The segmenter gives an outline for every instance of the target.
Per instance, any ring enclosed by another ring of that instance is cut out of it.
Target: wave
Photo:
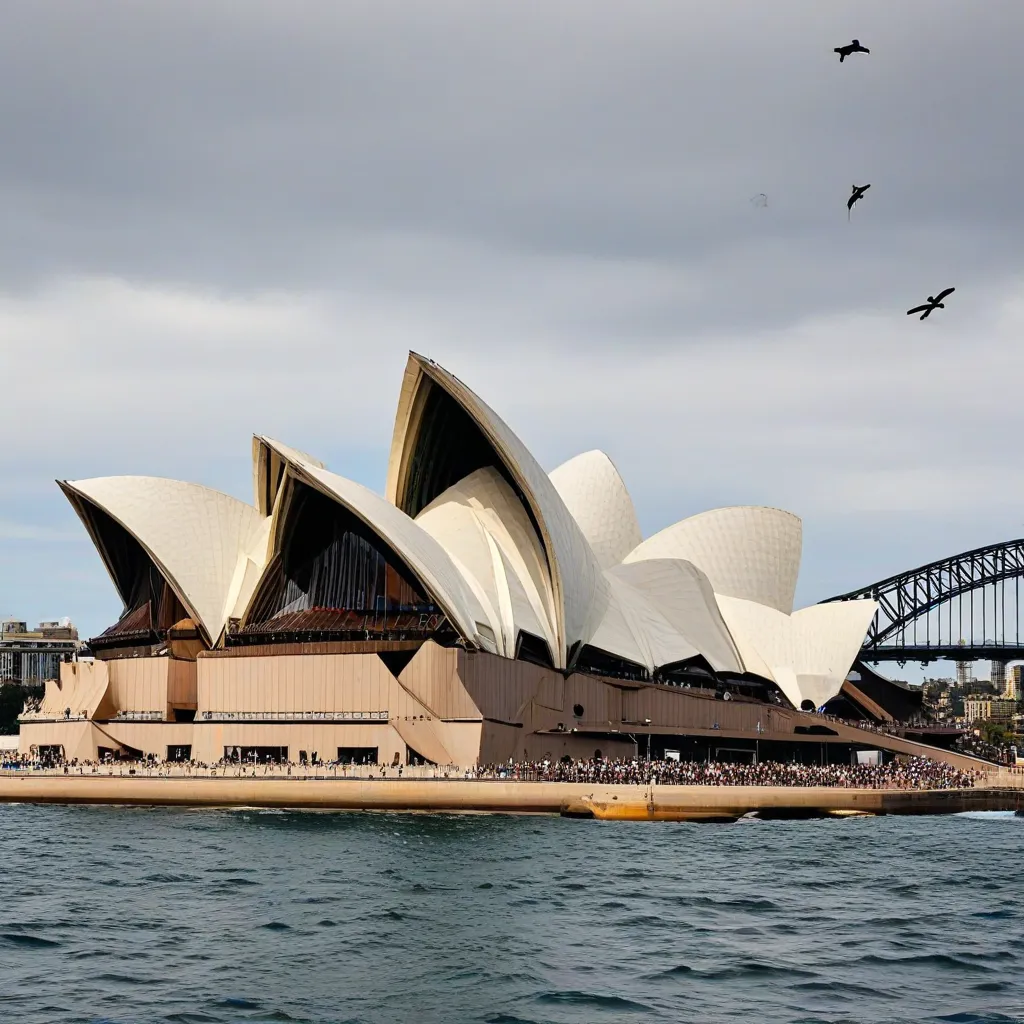
[[[28,934],[6,932],[0,934],[0,940],[10,945],[28,949],[56,948],[63,944],[59,941]]]
[[[648,973],[644,977],[648,980],[662,979],[676,977],[689,977],[695,980],[721,981],[760,978],[764,979],[781,978],[818,978],[817,972],[794,966],[779,965],[756,961],[718,967],[698,968],[682,963],[660,971]]]
[[[763,898],[725,898],[717,899],[713,897],[700,896],[686,897],[673,897],[671,902],[678,906],[702,907],[725,910],[735,910],[755,913],[776,911],[780,909],[779,905],[771,900]]]
[[[498,824],[426,828],[410,818],[351,818],[344,827],[276,816],[242,826],[239,816],[109,812],[111,829],[96,829],[96,816],[70,809],[26,807],[0,813],[5,882],[0,942],[4,997],[0,1024],[79,1023],[106,1017],[116,1024],[338,1024],[411,1020],[499,1024],[579,1024],[686,1021],[770,1024],[1019,1024],[1013,1012],[1024,1005],[1024,918],[1012,871],[986,870],[977,837],[995,826],[948,817],[862,819],[853,830],[828,823],[763,823],[751,830],[691,831],[628,824],[582,829],[556,818],[510,818]],[[998,864],[1014,864],[1024,852],[1024,829],[1007,826],[1000,833]],[[58,835],[62,857],[46,856]],[[115,834],[127,852],[111,853]]]
[[[914,967],[936,967],[945,970],[958,970],[968,972],[986,972],[996,969],[974,960],[980,960],[983,955],[965,953],[958,955],[943,953],[927,953],[903,957],[888,957],[877,954],[868,954],[853,961],[851,963],[903,969]]]
[[[227,997],[214,1004],[217,1006],[229,1009],[238,1009],[259,1010],[262,1004],[254,1000],[238,997]]]
[[[894,994],[874,986],[863,985],[839,980],[812,980],[795,983],[791,986],[791,990],[808,993],[825,993],[831,995],[847,997],[880,998],[891,999],[898,997]]]
[[[952,1024],[1021,1024],[1022,1017],[1016,1016],[1011,1017],[1000,1013],[983,1013],[959,1012],[953,1014],[937,1016],[933,1020],[948,1022]]]
[[[588,1007],[597,1009],[652,1013],[653,1007],[619,996],[584,992],[576,990],[541,993],[534,997],[534,1001],[549,1005],[565,1005],[577,1007]]]
[[[108,982],[117,985],[151,985],[152,979],[117,973],[111,973],[101,973],[95,976],[95,980],[101,982]]]

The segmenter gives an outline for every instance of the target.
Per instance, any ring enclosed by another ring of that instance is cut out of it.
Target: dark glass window
[[[448,488],[478,469],[492,467],[505,479],[523,505],[538,536],[542,535],[531,508],[511,473],[490,442],[463,407],[441,386],[430,382],[410,458],[409,469],[401,504],[404,511],[414,517]]]
[[[297,484],[288,518],[283,548],[268,571],[253,605],[244,632],[317,632],[322,633],[408,631],[430,634],[441,627],[445,620],[440,608],[424,593],[405,561],[364,523],[333,500],[304,485]]]
[[[102,649],[128,642],[144,643],[154,639],[188,614],[169,585],[136,539],[118,523],[96,506],[85,504],[83,508],[126,608],[120,619],[89,644],[95,649]]]

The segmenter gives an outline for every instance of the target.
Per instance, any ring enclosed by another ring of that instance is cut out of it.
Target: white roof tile
[[[559,466],[549,474],[551,481],[592,548],[602,568],[607,569],[619,563],[643,541],[633,503],[621,477],[611,460],[604,452],[594,450],[578,455]]]

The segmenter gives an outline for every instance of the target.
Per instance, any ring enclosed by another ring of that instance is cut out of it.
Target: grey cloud
[[[0,127],[7,143],[0,164],[0,209],[21,243],[3,261],[12,287],[53,272],[112,272],[140,278],[219,283],[237,289],[336,285],[399,291],[417,271],[453,294],[486,273],[469,254],[489,247],[496,266],[520,263],[520,296],[529,295],[534,257],[629,261],[706,279],[696,295],[665,296],[637,331],[663,338],[672,324],[790,323],[797,316],[872,301],[891,307],[925,275],[912,265],[928,258],[967,285],[1019,270],[1024,260],[1019,173],[1024,148],[1011,126],[1024,120],[1014,37],[1024,26],[1024,8],[1012,0],[971,8],[947,2],[862,3],[854,16],[809,1],[772,4],[652,3],[626,13],[619,4],[565,3],[546,8],[442,2],[421,10],[374,5],[178,4],[136,10],[84,4],[57,20],[40,4],[13,5],[0,51]],[[363,251],[397,231],[417,235],[432,252],[418,267],[364,262]],[[872,43],[872,56],[839,67],[830,49],[854,30]],[[875,184],[851,227],[843,209],[850,180]],[[771,196],[768,211],[752,211],[746,199],[760,190]],[[877,271],[880,256],[905,269],[898,278]],[[599,302],[579,327],[600,329]],[[489,280],[488,293],[508,297],[508,284]]]
[[[789,505],[808,519],[804,601],[1011,532],[1023,491],[1016,482],[1017,408],[984,387],[1020,379],[1018,300],[1024,273],[1024,206],[1020,194],[1024,100],[1017,48],[1024,26],[1021,0],[866,0],[851,6],[792,0],[513,3],[241,2],[122,5],[7,0],[0,37],[0,343],[6,371],[27,376],[41,363],[60,368],[41,417],[32,394],[17,393],[0,406],[0,425],[28,454],[1,453],[0,519],[60,531],[76,527],[51,478],[146,471],[195,479],[246,496],[248,432],[269,432],[326,458],[335,469],[379,487],[405,349],[431,353],[481,392],[550,467],[585,447],[605,446],[621,465],[648,532],[684,515],[730,501]],[[46,556],[44,541],[0,541],[0,566],[45,616],[56,613],[43,591],[69,550]],[[946,312],[922,326],[902,314],[931,290],[958,285]],[[68,600],[88,610],[112,602],[98,567],[94,585],[68,578]],[[873,54],[839,66],[831,47],[858,35]],[[853,182],[874,184],[848,224],[844,203]],[[747,203],[759,191],[770,196],[766,211]]]

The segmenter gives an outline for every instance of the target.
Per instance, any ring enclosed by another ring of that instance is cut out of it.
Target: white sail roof
[[[546,474],[508,425],[462,382],[435,363],[411,352],[406,369],[391,448],[386,498],[331,472],[312,456],[261,435],[253,439],[254,506],[198,485],[149,477],[112,477],[61,484],[89,530],[113,578],[115,558],[103,548],[108,517],[138,542],[213,644],[230,618],[244,618],[273,552],[281,549],[295,482],[314,488],[347,509],[392,548],[466,641],[511,658],[523,633],[541,638],[557,668],[566,668],[569,652],[586,644],[653,671],[700,656],[717,672],[755,675],[776,681],[796,706],[809,699],[818,707],[838,692],[876,608],[873,602],[840,602],[792,612],[801,552],[802,530],[799,518],[783,510],[754,507],[721,508],[686,519],[643,541],[629,494],[610,458],[600,451],[585,452]]]
[[[690,660],[704,653],[690,639],[670,623],[642,590],[633,586],[620,576],[607,572],[606,576],[611,596],[606,613],[590,641],[590,645],[617,656],[644,666],[652,673],[665,666]]]
[[[802,699],[810,699],[817,709],[837,694],[859,654],[867,631],[878,608],[877,602],[870,600],[852,600],[813,605],[796,611],[791,618],[797,645],[795,662]]]
[[[744,506],[712,510],[677,522],[644,541],[625,557],[626,562],[655,558],[672,558],[689,560],[708,576],[716,593],[759,603],[788,614],[792,612],[802,548],[802,524],[797,516],[779,509]]]
[[[641,561],[620,565],[608,570],[607,575],[628,584],[644,596],[647,602],[672,629],[708,661],[715,671],[738,673],[757,670],[747,668],[720,610],[708,578],[691,563],[678,559],[646,559]]]
[[[487,594],[487,605],[498,611],[507,655],[513,657],[519,631],[524,630],[546,641],[553,661],[557,653],[556,631],[552,585],[544,551],[526,510],[504,478],[492,466],[475,471],[447,489],[417,515],[415,522],[451,553]]]
[[[589,543],[603,570],[621,563],[643,540],[632,500],[618,471],[609,457],[603,451],[593,450],[576,456],[559,466],[549,474],[552,483]]]
[[[273,513],[283,476],[285,465],[289,463],[308,465],[317,468],[326,468],[325,464],[308,454],[290,446],[261,435],[254,435],[252,445],[253,469],[253,480],[255,504],[262,514],[269,516]]]
[[[268,516],[262,519],[253,532],[245,548],[240,554],[227,596],[223,614],[225,624],[229,619],[242,617],[254,593],[268,560],[270,552],[272,518]]]
[[[587,642],[603,614],[609,597],[599,561],[548,476],[508,425],[461,381],[432,361],[411,352],[403,384],[389,464],[387,497],[401,506],[412,469],[419,426],[418,415],[427,386],[440,387],[469,418],[474,429],[479,431],[522,495],[538,530],[548,563],[554,605],[557,645],[555,667],[564,667],[567,649],[578,642]],[[438,451],[436,458],[448,458],[451,453]]]
[[[225,608],[240,556],[257,544],[265,520],[255,508],[228,495],[197,484],[162,478],[123,476],[60,483],[93,537],[113,579],[113,570],[81,502],[93,505],[108,515],[138,541],[211,643],[216,641],[225,626]]]
[[[838,693],[858,653],[868,626],[878,606],[871,600],[832,603],[804,608],[790,616],[762,604],[719,594],[718,602],[733,635],[740,644],[741,650],[752,650],[762,657],[773,678],[794,706],[799,708],[806,699],[817,709]]]

